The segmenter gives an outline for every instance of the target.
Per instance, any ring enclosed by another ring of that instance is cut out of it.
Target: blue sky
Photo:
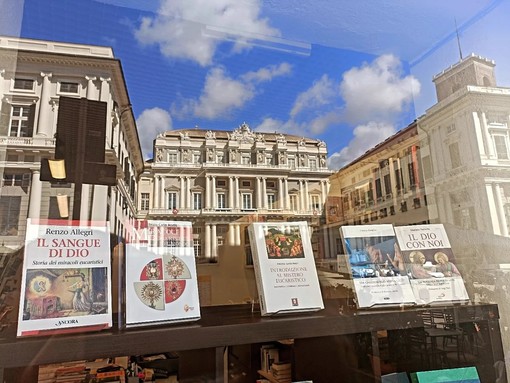
[[[464,56],[473,52],[496,61],[498,85],[509,86],[510,61],[506,41],[510,35],[507,18],[510,13],[510,0],[465,0],[439,1],[397,0],[390,2],[367,0],[361,4],[347,0],[304,0],[297,3],[291,0],[101,0],[0,0],[0,33],[32,38],[111,46],[116,56],[121,59],[138,127],[145,159],[152,156],[152,141],[158,133],[166,130],[196,127],[232,130],[245,121],[256,131],[280,132],[321,139],[327,142],[331,168],[338,169],[390,135],[405,127],[436,102],[432,76],[460,59],[454,27],[457,21]]]

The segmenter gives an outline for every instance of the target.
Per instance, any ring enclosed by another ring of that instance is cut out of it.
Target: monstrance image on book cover
[[[391,224],[381,224],[377,225],[365,225],[345,226],[341,227],[341,232],[351,275],[353,279],[357,300],[358,307],[364,308],[383,305],[415,304],[415,298],[405,269],[403,260],[396,244],[395,233]]]
[[[36,220],[28,220],[27,237],[23,269],[18,328],[18,336],[39,335],[67,332],[73,330],[88,331],[111,327],[111,297],[109,232],[106,224],[92,223],[88,226],[83,222]]]
[[[195,259],[192,245],[192,227],[190,222],[154,221],[144,221],[140,226],[146,230],[146,235],[137,238],[145,238],[141,241],[135,241],[126,246],[126,325],[131,326],[191,320],[199,320],[200,314]]]
[[[262,315],[269,315],[282,313],[319,310],[324,308],[323,302],[307,225],[307,222],[283,222],[281,223],[252,223],[248,229],[253,258],[256,281]]]
[[[395,227],[398,242],[406,268],[416,299],[418,304],[425,304],[469,300],[461,274],[456,264],[455,257],[446,232],[442,224],[402,226]]]

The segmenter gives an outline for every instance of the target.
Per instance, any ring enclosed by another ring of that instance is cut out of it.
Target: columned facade
[[[245,229],[248,224],[256,220],[304,220],[318,226],[323,209],[323,205],[327,199],[327,181],[331,173],[325,163],[327,153],[324,141],[280,134],[254,133],[246,123],[230,131],[187,129],[167,132],[157,137],[155,143],[156,159],[146,163],[147,174],[141,177],[141,182],[148,185],[152,182],[153,186],[149,197],[154,201],[144,218],[193,221],[194,240],[200,242],[201,253],[196,255],[198,260],[207,263],[215,262],[221,256],[223,245],[241,247],[246,241]],[[177,194],[177,213],[159,201],[164,193]],[[300,198],[298,209],[291,208],[290,198]],[[311,192],[320,206],[312,207]],[[309,163],[322,165],[310,168]],[[290,158],[294,161],[283,161]],[[159,179],[164,176],[166,181]]]

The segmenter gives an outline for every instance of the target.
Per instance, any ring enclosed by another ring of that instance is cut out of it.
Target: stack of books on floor
[[[80,383],[86,380],[88,371],[87,371],[84,360],[83,361],[75,362],[55,364],[40,366],[38,373],[38,383]]]
[[[290,383],[292,382],[291,375],[291,363],[281,362],[276,362],[271,365],[271,367],[270,371],[275,380],[279,383]]]
[[[108,359],[101,359],[93,361],[78,361],[54,364],[46,365],[40,365],[38,373],[38,383],[126,383],[126,372],[124,368],[113,363]]]

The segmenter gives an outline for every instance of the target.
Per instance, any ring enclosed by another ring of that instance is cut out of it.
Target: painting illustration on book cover
[[[165,310],[165,304],[171,303],[179,299],[185,290],[186,286],[186,280],[191,278],[191,273],[187,265],[180,259],[171,253],[163,255],[163,258],[156,258],[147,263],[140,273],[140,281],[134,282],[134,287],[137,295],[141,302],[152,309],[159,310]]]
[[[305,254],[303,248],[303,243],[299,226],[295,227],[267,226],[264,231],[265,235],[265,240],[268,258],[270,259],[293,258],[304,258]]]
[[[26,276],[27,283],[24,294],[23,320],[31,320],[77,316],[104,314],[108,313],[107,268],[80,268],[78,269],[28,269]]]

